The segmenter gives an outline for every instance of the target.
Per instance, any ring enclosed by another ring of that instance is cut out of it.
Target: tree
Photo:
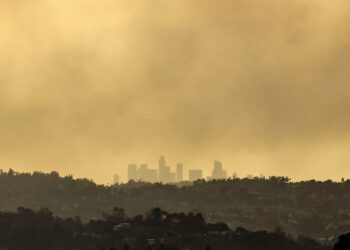
[[[350,248],[350,233],[346,233],[348,234],[341,235],[338,240],[338,241],[335,245],[333,249],[334,250],[349,250]]]

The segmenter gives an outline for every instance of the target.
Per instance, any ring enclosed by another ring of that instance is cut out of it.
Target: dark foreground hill
[[[97,185],[92,181],[85,179],[74,180],[71,176],[61,178],[56,172],[49,174],[38,173],[30,174],[21,174],[11,171],[0,174],[0,210],[14,211],[21,206],[36,209],[46,207],[61,217],[73,217],[78,216],[84,221],[93,218],[100,218],[103,211],[109,211],[115,206],[125,208],[129,216],[134,216],[155,207],[160,207],[170,212],[201,212],[209,222],[218,221],[225,221],[232,229],[241,226],[250,230],[273,230],[278,226],[289,234],[310,236],[320,241],[335,241],[337,236],[350,229],[350,180],[339,183],[328,181],[324,182],[312,181],[292,183],[286,178],[280,177],[272,177],[268,179],[243,179],[215,180],[210,182],[198,181],[192,185],[180,187],[173,185],[138,183],[130,183],[122,185],[110,186]]]
[[[201,214],[186,214],[180,213],[170,214],[158,208],[152,210],[143,215],[138,215],[132,218],[125,217],[123,209],[114,208],[112,214],[105,214],[103,219],[93,220],[83,223],[77,218],[70,218],[64,219],[54,216],[48,209],[42,209],[37,212],[19,207],[16,213],[10,212],[0,213],[0,249],[22,250],[46,250],[50,249],[63,250],[73,249],[80,250],[87,250],[102,249],[113,250],[120,249],[129,250],[133,249],[138,250],[144,249],[153,250],[180,250],[184,249],[193,250],[229,250],[233,249],[240,250],[330,250],[330,247],[324,246],[309,238],[301,237],[294,239],[287,236],[280,230],[272,232],[261,231],[257,232],[251,232],[241,228],[231,231],[226,224],[222,223],[211,224],[206,222]],[[338,244],[339,250],[343,250],[342,245]]]

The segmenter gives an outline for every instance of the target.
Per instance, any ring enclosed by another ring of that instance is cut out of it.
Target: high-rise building
[[[157,182],[158,180],[158,173],[157,169],[149,169],[148,172],[148,180],[146,181],[153,183]]]
[[[172,172],[170,167],[166,165],[166,162],[164,156],[159,157],[158,168],[158,172],[157,169],[149,169],[147,164],[140,164],[140,166],[138,169],[136,164],[129,164],[128,169],[128,180],[132,180],[136,181],[140,180],[153,183],[159,181],[163,182],[164,183],[169,183],[183,180],[183,168],[182,164],[178,164],[176,172]]]
[[[197,170],[191,169],[193,170],[189,170],[189,180],[191,181],[195,181],[199,179],[202,179],[202,170]]]
[[[147,181],[148,177],[148,165],[146,164],[140,164],[140,166],[138,170],[138,179],[142,181]]]
[[[168,183],[173,181],[173,178],[176,176],[173,176],[169,166],[164,166],[166,167],[162,168],[162,172],[159,175],[160,180],[165,183]]]
[[[115,174],[113,178],[113,184],[119,184],[119,175]]]
[[[128,178],[129,182],[131,180],[137,181],[138,179],[138,174],[137,165],[135,164],[129,164],[128,169]]]
[[[183,164],[179,163],[178,162],[176,169],[176,181],[179,182],[183,181]]]
[[[222,163],[219,161],[214,161],[214,166],[212,172],[212,178],[215,179],[226,179],[227,177],[227,173],[224,169],[223,171]]]
[[[166,166],[166,162],[164,156],[161,156],[159,160],[159,166],[158,164],[159,174],[159,181],[166,183],[172,182],[173,176],[170,170],[170,167],[168,166]]]
[[[149,169],[147,164],[141,164],[138,170],[138,176],[139,180],[141,180],[145,182],[149,182],[152,183],[157,182],[158,176],[157,170],[155,169]]]
[[[170,172],[168,182],[173,183],[177,182],[176,181],[176,173],[174,172]]]
[[[159,172],[160,170],[161,169],[163,168],[167,166],[166,165],[165,157],[164,156],[160,156],[158,167],[159,167]]]
[[[164,156],[160,156],[158,163],[158,169],[159,179],[160,181],[164,181],[165,174],[166,170],[166,162]]]

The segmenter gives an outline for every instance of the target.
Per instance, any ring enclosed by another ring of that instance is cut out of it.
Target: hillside
[[[263,231],[253,232],[238,227],[234,232],[224,223],[207,223],[200,214],[169,213],[160,209],[156,208],[134,217],[126,217],[123,209],[114,208],[112,214],[105,214],[103,219],[93,220],[83,223],[78,219],[67,218],[63,219],[54,215],[47,208],[36,211],[20,207],[16,212],[0,212],[0,249],[25,250],[45,250],[49,249],[64,250],[74,249],[79,250],[112,250],[121,249],[128,250],[132,249],[139,250],[143,249],[156,250],[220,250],[247,250],[251,249],[262,250],[330,250],[331,246],[325,246],[309,238],[304,237],[292,238],[286,235],[283,231],[279,230],[272,232]],[[343,242],[339,241],[337,249],[342,250],[347,248],[342,247]]]
[[[172,185],[141,183],[130,183],[121,185],[109,186],[97,185],[88,179],[74,179],[70,176],[61,178],[58,173],[45,174],[37,172],[32,174],[24,173],[18,173],[11,171],[0,174],[0,211],[13,211],[22,206],[34,209],[47,208],[57,215],[64,217],[80,217],[83,221],[92,218],[101,218],[103,212],[109,211],[115,206],[124,208],[129,216],[134,216],[155,207],[159,207],[170,212],[201,212],[209,222],[224,221],[232,228],[241,226],[250,230],[273,230],[277,227],[281,227],[286,232],[293,235],[306,235],[322,241],[334,240],[336,236],[350,229],[350,180],[339,183],[328,181],[324,182],[312,181],[292,183],[286,178],[280,177],[272,177],[268,179],[248,179],[220,180],[207,182],[203,181],[196,181],[193,185],[180,187]]]

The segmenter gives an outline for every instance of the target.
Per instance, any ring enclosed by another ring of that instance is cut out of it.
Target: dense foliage
[[[348,234],[341,235],[338,240],[338,241],[335,245],[333,249],[336,250],[349,250],[350,248],[350,233],[346,233]]]
[[[350,180],[338,183],[330,181],[321,182],[313,180],[304,182],[292,183],[287,178],[281,177],[246,179],[236,179],[205,181],[198,181],[191,185],[165,185],[160,183],[152,184],[138,182],[112,186],[97,185],[92,181],[85,179],[74,180],[71,176],[61,178],[58,173],[45,174],[37,172],[30,174],[20,174],[11,170],[0,175],[0,210],[14,211],[21,206],[37,210],[43,207],[47,207],[56,214],[63,217],[71,217],[80,216],[84,222],[91,218],[99,218],[103,211],[109,211],[116,206],[125,208],[129,216],[134,216],[155,207],[160,207],[170,212],[186,212],[201,213],[209,222],[226,221],[232,229],[241,226],[250,230],[273,230],[277,226],[282,227],[285,232],[294,235],[306,235],[325,242],[329,240],[335,241],[337,236],[350,229]]]
[[[250,232],[242,228],[231,231],[225,223],[210,224],[205,222],[201,214],[170,214],[158,208],[152,209],[144,215],[139,215],[128,219],[124,214],[124,209],[114,208],[112,214],[104,214],[103,219],[93,220],[83,224],[78,218],[70,218],[64,219],[54,216],[48,209],[42,209],[37,212],[23,208],[18,208],[16,213],[12,212],[0,212],[0,249],[23,250],[45,250],[49,249],[62,250],[74,249],[79,250],[107,249],[111,250],[122,249],[126,250],[135,249],[173,250],[177,249],[202,250],[216,249],[225,250],[233,249],[240,250],[329,250],[331,249],[311,239],[303,237],[295,239],[289,238],[280,229],[270,233],[265,231],[255,232]]]

